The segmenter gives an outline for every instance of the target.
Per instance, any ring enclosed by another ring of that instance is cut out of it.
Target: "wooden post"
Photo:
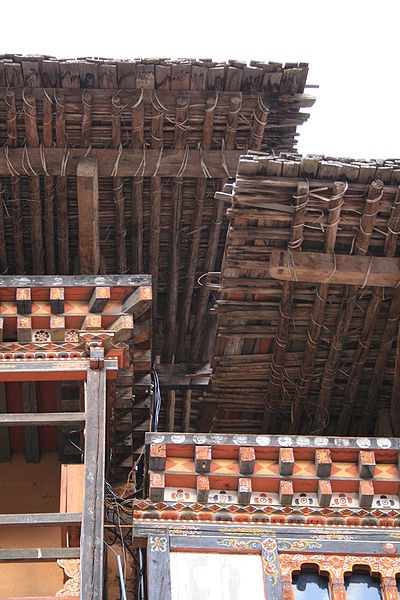
[[[99,214],[98,207],[98,174],[97,161],[91,158],[87,158],[79,161],[77,169],[78,206],[79,228],[79,240],[80,274],[98,274],[100,266]]]
[[[84,477],[85,481],[84,498],[84,511],[82,517],[81,552],[81,600],[101,600],[103,596],[103,555],[104,533],[103,528],[104,516],[105,438],[106,399],[106,369],[95,370],[89,369],[87,373],[87,380],[85,390],[86,428],[84,458]]]

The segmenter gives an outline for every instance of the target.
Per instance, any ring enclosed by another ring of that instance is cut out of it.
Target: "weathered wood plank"
[[[80,525],[82,517],[81,513],[33,513],[29,514],[0,514],[0,526],[16,527],[23,526],[51,526],[59,527],[62,525]]]
[[[29,425],[33,426],[62,425],[85,423],[85,413],[81,412],[68,412],[66,413],[32,413],[28,414],[22,413],[16,413],[0,414],[0,427],[19,426],[25,426]],[[1,386],[5,384],[0,384]]]
[[[85,392],[85,405],[87,417],[84,454],[85,474],[84,509],[82,517],[81,550],[81,597],[90,600],[100,600],[103,596],[103,545],[104,533],[103,529],[104,515],[105,439],[106,399],[106,371],[88,369],[87,382]]]
[[[77,171],[78,205],[79,227],[79,246],[80,272],[83,274],[98,274],[100,267],[100,250],[99,227],[99,209],[98,186],[98,172],[97,161],[92,158],[85,158],[78,164]]]
[[[12,549],[0,549],[0,562],[53,562],[59,559],[76,559],[80,558],[80,548],[24,548],[22,549],[14,548]]]
[[[311,283],[323,283],[338,284],[381,287],[396,287],[400,280],[400,259],[396,258],[376,257],[356,255],[341,255],[312,252],[304,252],[295,254],[284,251],[272,251],[270,256],[269,273],[272,278],[284,281]]]
[[[143,161],[144,152],[142,148],[128,149],[123,149],[118,162],[118,177],[132,177],[132,173],[138,173],[137,178],[144,171],[143,176],[150,177],[156,172],[159,177],[175,177],[180,170],[184,157],[186,165],[184,172],[184,177],[204,177],[204,170],[202,164],[206,164],[212,178],[226,178],[226,172],[222,164],[220,150],[205,150],[201,153],[199,149],[189,149],[185,156],[185,150],[179,149],[164,149],[161,156],[158,148],[146,149],[146,157]],[[46,165],[48,176],[75,176],[78,164],[85,156],[86,148],[54,148],[46,148]],[[111,177],[119,154],[120,150],[107,148],[91,148],[90,157],[98,161],[98,172],[100,177]],[[20,148],[8,148],[8,158],[19,175],[25,175],[22,165],[26,162],[26,151]],[[243,151],[226,149],[224,154],[227,168],[232,175],[236,173],[240,155]],[[45,174],[39,148],[31,148],[29,152],[29,160],[33,170],[39,175]],[[10,172],[6,154],[3,150],[0,154],[0,175],[9,176]]]

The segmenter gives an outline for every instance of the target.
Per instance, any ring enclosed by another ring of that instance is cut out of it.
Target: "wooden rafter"
[[[285,354],[289,339],[289,329],[291,318],[291,312],[293,300],[293,288],[294,284],[291,282],[284,282],[282,292],[282,298],[280,308],[280,319],[278,329],[275,338],[274,350],[270,375],[267,387],[266,398],[266,404],[262,426],[262,431],[273,431],[274,429],[279,401],[282,391],[282,380],[285,364]],[[309,198],[309,186],[307,182],[302,182],[297,185],[297,189],[293,199],[294,215],[290,233],[290,238],[288,246],[294,252],[300,251],[303,238],[304,219]]]
[[[307,399],[312,379],[317,352],[319,339],[323,324],[326,302],[328,294],[329,284],[325,283],[321,283],[316,286],[316,294],[313,305],[312,311],[311,322],[308,329],[304,357],[300,370],[300,378],[293,404],[293,408],[291,418],[291,431],[298,430],[300,420],[303,409],[303,403]],[[330,253],[334,252],[337,230],[340,219],[341,208],[344,202],[344,196],[346,189],[346,185],[341,182],[335,182],[332,187],[332,194],[328,206],[328,215],[324,246],[325,252]]]
[[[326,424],[325,420],[326,412],[329,408],[333,387],[340,362],[340,358],[357,300],[359,289],[358,285],[350,285],[346,289],[339,311],[337,322],[331,339],[329,352],[322,377],[318,404],[314,415],[313,428],[314,431],[320,431]],[[383,189],[383,185],[382,181],[378,180],[370,184],[365,202],[364,209],[360,221],[360,228],[356,237],[354,250],[355,254],[365,255],[367,253],[372,233],[379,207],[379,203],[382,197]]]

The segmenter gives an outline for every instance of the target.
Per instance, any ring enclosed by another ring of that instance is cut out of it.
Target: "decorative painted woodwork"
[[[133,510],[133,534],[139,545],[147,540],[148,552],[163,552],[163,562],[148,566],[149,598],[155,598],[161,593],[159,583],[169,576],[169,552],[225,549],[230,552],[251,552],[261,547],[265,582],[266,598],[276,600],[295,600],[292,576],[309,566],[328,577],[331,600],[346,600],[345,576],[359,568],[367,568],[373,577],[378,577],[383,600],[398,600],[396,576],[400,574],[400,517],[399,440],[395,438],[338,438],[291,436],[263,436],[215,434],[148,433],[146,439],[148,460],[153,469],[149,473],[149,498],[135,499]],[[206,474],[200,474],[198,462],[204,456],[210,461]],[[165,600],[171,600],[170,593],[163,591]],[[155,458],[159,453],[163,458],[158,463]],[[250,470],[245,460],[252,462]]]

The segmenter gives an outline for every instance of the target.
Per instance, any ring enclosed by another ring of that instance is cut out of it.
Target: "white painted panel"
[[[205,553],[191,552],[171,552],[171,576],[172,600],[265,600],[265,592],[263,571],[261,555]]]

